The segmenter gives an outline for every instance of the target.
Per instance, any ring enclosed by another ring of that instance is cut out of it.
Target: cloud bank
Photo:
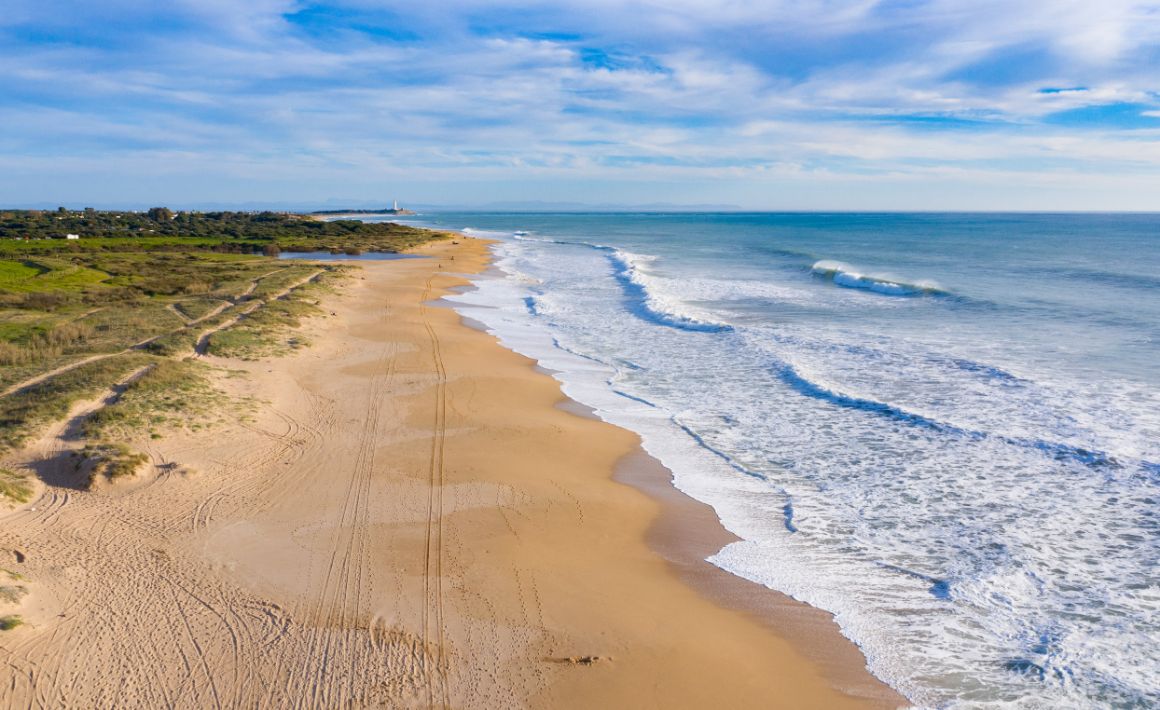
[[[0,21],[0,202],[318,202],[327,197],[468,204],[515,200],[725,202],[762,209],[1160,209],[1160,3],[1125,0],[891,0],[736,2],[732,0],[497,2],[462,0],[429,4],[360,0],[335,2],[182,0],[167,3],[10,0]]]

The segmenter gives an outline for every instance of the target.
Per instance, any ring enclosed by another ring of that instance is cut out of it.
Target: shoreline
[[[878,707],[909,707],[911,702],[869,672],[864,652],[850,639],[843,635],[832,613],[797,600],[785,594],[729,572],[706,560],[739,537],[725,529],[712,506],[690,496],[675,486],[671,470],[644,450],[637,433],[601,419],[594,409],[561,393],[555,407],[572,415],[631,432],[637,441],[634,448],[615,463],[611,479],[640,491],[659,504],[660,510],[647,531],[646,543],[667,562],[673,574],[712,603],[740,613],[778,637],[790,641],[809,662],[821,668],[826,680],[842,693],[866,700]],[[506,349],[483,323],[459,312],[462,324],[487,335],[500,347]],[[561,385],[554,371],[530,357],[514,353],[528,360],[533,371]],[[464,239],[486,240],[461,234]],[[490,262],[486,270],[495,270]],[[454,302],[445,305],[454,310]]]
[[[855,642],[842,634],[833,614],[718,567],[707,560],[727,545],[741,539],[726,529],[710,504],[697,500],[676,487],[671,470],[643,449],[637,433],[601,418],[593,408],[562,393],[555,407],[572,415],[631,432],[638,439],[635,448],[614,464],[612,479],[645,494],[660,505],[660,511],[646,533],[646,541],[653,551],[667,561],[674,575],[716,605],[741,613],[776,636],[792,642],[807,660],[821,668],[828,681],[844,693],[889,707],[910,707],[910,701],[869,671],[864,652]],[[457,311],[462,324],[493,339],[499,347],[507,349],[484,323]],[[521,353],[514,353],[528,360],[534,372],[550,378],[561,387],[558,372]],[[502,278],[491,263],[485,270]],[[456,303],[439,303],[455,311]],[[461,234],[462,239],[488,240]]]
[[[554,378],[436,302],[491,263],[485,241],[466,238],[416,249],[429,258],[365,263],[339,292],[324,299],[327,313],[303,329],[315,344],[283,359],[210,363],[247,374],[219,380],[234,395],[255,400],[255,417],[224,430],[174,434],[157,441],[132,442],[150,455],[159,473],[117,490],[82,494],[49,486],[41,498],[0,522],[0,550],[20,551],[18,563],[5,563],[28,580],[27,625],[0,635],[13,705],[230,706],[244,705],[442,707],[893,707],[906,704],[859,665],[849,678],[820,662],[816,653],[734,602],[685,578],[687,569],[765,590],[694,559],[707,539],[701,526],[688,526],[690,506],[658,501],[635,486],[647,477],[682,497],[657,471],[643,471],[638,436],[560,405],[567,400]]]
[[[806,660],[818,666],[829,683],[845,694],[867,700],[881,707],[910,707],[911,703],[895,690],[869,672],[864,652],[854,642],[842,634],[833,614],[722,569],[706,560],[724,546],[741,539],[726,530],[710,505],[692,498],[672,485],[672,472],[642,449],[629,455],[618,464],[614,479],[644,492],[662,505],[660,514],[649,529],[646,539],[651,548],[669,562],[674,574],[714,604],[739,612],[771,633],[790,642]]]

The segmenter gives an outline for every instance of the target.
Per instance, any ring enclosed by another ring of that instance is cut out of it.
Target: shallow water
[[[1160,703],[1160,408],[1160,215],[444,214],[419,217],[423,222],[495,236],[498,273],[453,301],[506,342],[556,372],[567,393],[608,420],[641,432],[647,449],[674,471],[677,487],[713,506],[725,525],[742,539],[712,558],[721,567],[835,613],[844,633],[864,648],[873,672],[922,705],[945,707],[1146,707]]]
[[[334,253],[326,251],[317,251],[313,252],[283,252],[278,255],[278,259],[295,259],[325,261],[371,261],[424,258],[422,255],[385,252],[365,252],[358,254]]]

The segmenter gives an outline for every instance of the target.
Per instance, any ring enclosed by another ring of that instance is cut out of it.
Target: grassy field
[[[116,213],[87,210],[83,212],[0,212],[0,458],[66,415],[74,402],[99,396],[133,372],[149,369],[120,393],[115,402],[93,414],[82,426],[89,446],[83,455],[94,476],[115,477],[133,472],[143,461],[124,442],[143,435],[159,437],[170,429],[209,426],[223,417],[244,417],[245,403],[230,403],[213,387],[208,366],[187,360],[201,339],[209,355],[253,359],[286,353],[306,343],[296,329],[304,317],[321,315],[317,300],[341,279],[346,267],[273,258],[281,250],[316,251],[397,251],[449,235],[395,225],[369,225],[357,222],[323,222],[303,216],[266,213]],[[21,472],[0,468],[0,499],[19,503],[32,492]],[[62,239],[65,233],[83,235],[80,239]]]

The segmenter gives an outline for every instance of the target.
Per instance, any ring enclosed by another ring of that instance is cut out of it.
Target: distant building
[[[392,211],[398,212],[399,208],[397,199],[393,201],[393,204]]]
[[[65,237],[68,240],[79,240],[81,236],[77,234],[73,234],[69,233],[71,234],[66,234]]]

